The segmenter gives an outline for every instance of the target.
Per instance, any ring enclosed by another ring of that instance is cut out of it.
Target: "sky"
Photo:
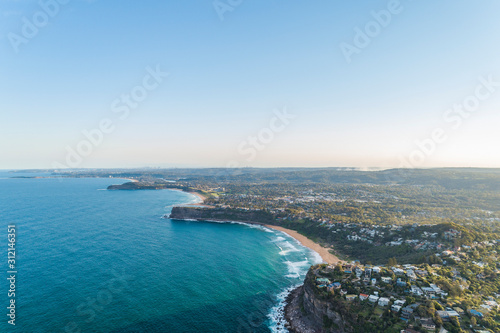
[[[500,1],[440,0],[341,1],[323,0],[215,0],[170,1],[0,0],[0,169],[126,167],[381,167],[500,167]]]

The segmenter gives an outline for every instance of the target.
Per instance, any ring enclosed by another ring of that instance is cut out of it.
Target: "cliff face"
[[[106,188],[109,190],[156,190],[174,188],[182,189],[182,187],[169,184],[144,183],[142,182],[128,182],[123,184],[117,185],[111,185]]]
[[[343,333],[354,332],[354,328],[347,324],[343,318],[341,305],[325,300],[320,297],[315,293],[314,276],[315,265],[310,269],[304,281],[304,285],[298,288],[290,294],[285,311],[285,315],[289,325],[289,331],[293,333]]]
[[[275,224],[274,217],[269,213],[262,211],[249,211],[233,209],[211,208],[189,207],[181,206],[179,207],[173,207],[172,211],[169,218],[183,220],[196,220],[233,221],[250,223],[271,224]]]

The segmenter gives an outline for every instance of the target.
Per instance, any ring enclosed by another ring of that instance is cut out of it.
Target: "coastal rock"
[[[106,188],[109,190],[151,190],[172,189],[177,189],[185,191],[190,191],[191,189],[187,187],[169,183],[144,182],[128,182],[123,184],[117,185],[111,185]]]
[[[287,299],[287,304],[285,308],[285,316],[289,326],[290,333],[350,333],[355,331],[351,326],[346,323],[341,313],[341,309],[335,308],[335,304],[319,298],[314,291],[313,265],[309,271],[302,286],[291,292]]]
[[[179,220],[220,221],[229,221],[249,223],[260,224],[276,224],[273,215],[267,212],[258,210],[251,211],[235,209],[219,208],[191,207],[181,206],[175,206],[172,210],[169,218]]]

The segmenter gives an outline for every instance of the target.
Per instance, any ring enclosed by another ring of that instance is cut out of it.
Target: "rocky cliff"
[[[172,219],[187,220],[197,220],[204,221],[202,220],[221,221],[231,221],[261,224],[275,224],[275,220],[272,214],[262,211],[251,211],[235,209],[219,208],[191,207],[178,206],[172,209],[171,213],[168,217]]]
[[[354,328],[348,323],[346,309],[342,302],[333,302],[317,293],[315,283],[315,271],[318,266],[312,266],[308,272],[304,282],[304,285],[296,289],[289,295],[285,309],[285,316],[289,325],[289,331],[293,333],[346,333],[355,332]]]
[[[137,182],[128,182],[123,184],[117,185],[111,185],[106,188],[109,190],[149,190],[170,189],[175,189],[188,190],[190,189],[174,184],[157,183]]]

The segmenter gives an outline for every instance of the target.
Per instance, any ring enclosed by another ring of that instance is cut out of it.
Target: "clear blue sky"
[[[453,0],[431,1],[401,0],[397,6],[389,1],[336,1],[260,0],[220,1],[218,11],[211,0],[181,1],[94,1],[72,0],[55,8],[52,0],[49,16],[38,1],[0,0],[0,168],[50,168],[56,165],[83,167],[191,166],[196,167],[253,166],[323,166],[398,167],[404,159],[412,166],[473,166],[500,167],[500,86],[484,86],[479,78],[500,82],[500,2],[496,0],[473,1]],[[124,117],[122,95],[141,92],[144,78],[150,87],[146,97]],[[103,119],[110,119],[112,128],[91,144],[81,131],[97,129]],[[170,74],[158,84],[147,75],[157,67]],[[371,35],[369,45],[356,43],[357,28]],[[460,114],[448,109],[467,102],[472,111]],[[383,24],[376,22],[372,11],[391,14]],[[295,117],[283,121],[275,118],[277,110],[284,110]],[[347,43],[358,50],[346,58],[345,49]],[[438,128],[442,129],[437,141],[432,133]],[[34,25],[38,32],[30,31],[29,25]],[[481,99],[474,97],[479,88]]]

